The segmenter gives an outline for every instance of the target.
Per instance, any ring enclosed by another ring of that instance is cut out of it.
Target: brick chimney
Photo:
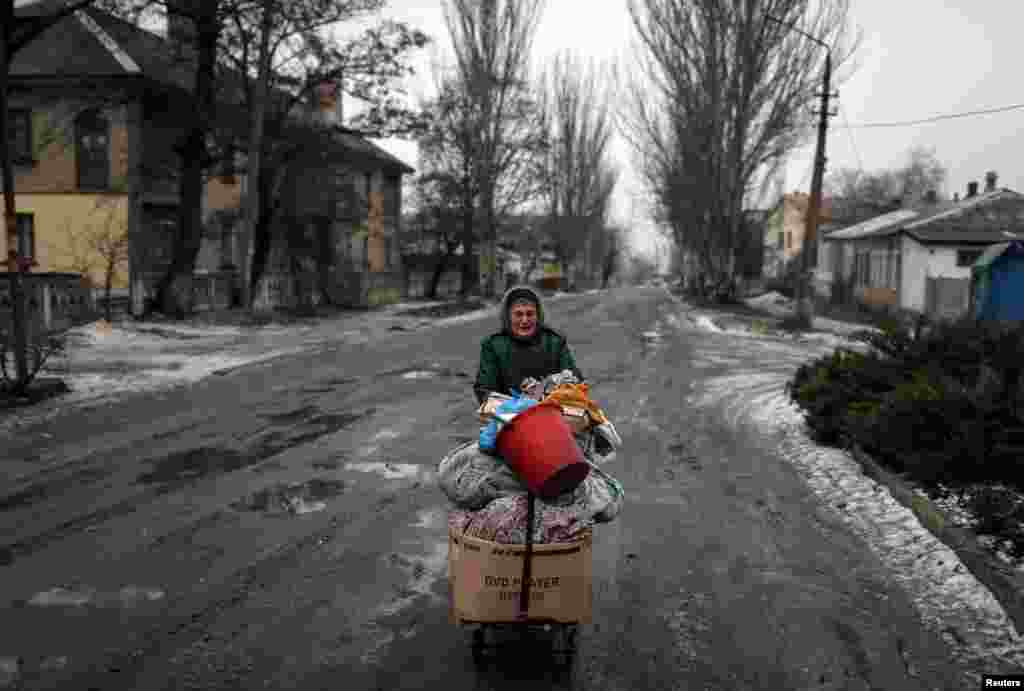
[[[339,80],[335,82],[326,82],[319,85],[313,90],[313,109],[321,123],[329,125],[343,125],[344,116],[343,109],[343,94]]]
[[[932,189],[927,191],[925,195],[925,199],[926,203],[931,204],[937,204],[937,194],[936,190]]]
[[[995,191],[998,178],[998,173],[995,171],[988,171],[985,176],[986,185],[985,189],[986,193]]]
[[[965,198],[971,198],[977,195],[978,191],[978,181],[970,181],[967,186],[967,193]]]

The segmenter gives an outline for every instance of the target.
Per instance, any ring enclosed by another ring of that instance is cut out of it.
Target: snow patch
[[[705,330],[716,333],[722,333],[723,331],[708,315],[699,315],[694,319],[697,326]]]
[[[955,553],[924,528],[913,513],[896,501],[887,490],[865,475],[855,460],[841,450],[819,446],[806,435],[803,412],[790,400],[783,387],[792,372],[747,371],[709,380],[701,392],[690,397],[691,405],[722,407],[727,421],[733,425],[751,425],[764,437],[770,440],[781,456],[796,466],[807,484],[826,506],[837,512],[845,524],[860,536],[901,581],[927,626],[942,634],[953,624],[966,643],[959,643],[945,635],[965,668],[978,670],[999,668],[1009,664],[1024,665],[1024,641],[992,593],[967,570]]]
[[[355,471],[369,473],[375,473],[381,475],[386,479],[409,479],[429,473],[423,466],[411,464],[398,464],[387,462],[361,462],[359,463],[347,463],[344,469]]]
[[[401,378],[410,380],[427,379],[436,377],[438,373],[431,371],[421,370],[419,371],[412,371],[401,375]]]
[[[101,593],[92,588],[75,588],[57,587],[35,594],[27,603],[32,606],[45,607],[81,607],[94,604],[99,605],[129,606],[143,602],[153,602],[163,599],[165,595],[163,590],[155,588],[134,586],[125,586],[115,593]]]

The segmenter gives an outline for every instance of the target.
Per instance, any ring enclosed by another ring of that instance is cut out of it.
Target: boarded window
[[[109,187],[110,173],[110,131],[109,122],[99,109],[90,109],[80,114],[75,120],[76,152],[78,187],[84,190],[104,190]]]

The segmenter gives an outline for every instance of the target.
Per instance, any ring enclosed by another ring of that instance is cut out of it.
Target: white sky
[[[870,171],[901,164],[909,147],[919,145],[933,148],[950,173],[944,194],[963,193],[969,180],[983,181],[987,169],[999,171],[999,185],[1024,192],[1024,163],[1019,163],[1024,146],[1024,110],[898,128],[846,129],[845,124],[902,121],[1024,102],[1024,87],[1017,87],[1024,51],[1020,28],[1024,23],[1024,3],[1008,0],[980,3],[969,0],[852,0],[852,19],[865,35],[857,59],[860,68],[839,88],[839,116],[831,120],[828,147],[828,170],[849,166]],[[541,65],[560,50],[568,49],[596,59],[622,57],[628,61],[632,31],[625,0],[549,0],[534,43],[535,59]],[[619,142],[616,151],[624,172],[615,204],[615,215],[635,229],[637,245],[651,252],[657,244],[640,202],[631,214],[631,202],[640,188],[624,144]],[[387,15],[404,20],[435,37],[441,49],[448,41],[439,0],[391,0]],[[813,139],[809,137],[807,146],[793,154],[787,170],[786,191],[809,189]],[[423,55],[416,83],[422,93],[430,87],[430,59]],[[387,142],[388,148],[415,166],[415,145]]]

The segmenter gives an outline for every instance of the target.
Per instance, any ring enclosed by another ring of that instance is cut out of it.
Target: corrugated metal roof
[[[824,237],[828,240],[850,240],[863,238],[869,236],[883,236],[889,233],[898,231],[905,222],[918,216],[920,212],[910,209],[900,209],[876,217],[849,227],[836,230]]]

